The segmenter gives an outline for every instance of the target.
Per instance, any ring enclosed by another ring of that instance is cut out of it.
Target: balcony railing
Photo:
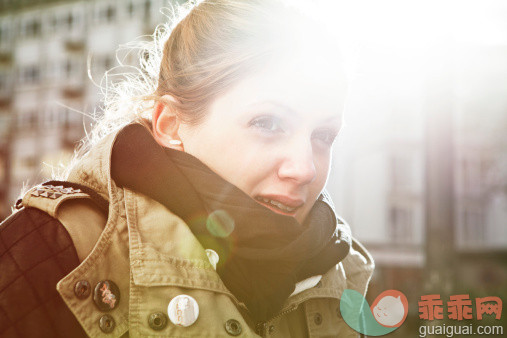
[[[65,40],[65,48],[67,52],[83,52],[85,49],[85,41],[81,38],[72,38],[70,37]]]
[[[9,95],[11,94],[1,92],[0,95],[0,108],[5,109],[7,109],[11,107],[12,103],[12,95]]]
[[[0,51],[0,65],[8,66],[12,64],[13,59],[12,54],[12,52],[8,51]]]
[[[65,98],[70,99],[74,99],[83,97],[85,90],[85,89],[84,85],[80,84],[70,84],[62,88],[62,93]]]

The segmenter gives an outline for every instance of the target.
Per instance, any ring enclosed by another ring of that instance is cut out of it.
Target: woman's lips
[[[294,216],[296,212],[304,203],[304,201],[291,199],[283,196],[278,196],[274,199],[273,196],[258,196],[254,198],[256,201],[265,206],[271,210],[277,213],[290,216]]]

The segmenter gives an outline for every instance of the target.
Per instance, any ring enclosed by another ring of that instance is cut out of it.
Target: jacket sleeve
[[[360,242],[353,238],[352,241],[352,246],[348,256],[342,261],[347,277],[347,288],[355,290],[364,295],[366,295],[367,289],[375,267],[374,261],[372,256]]]
[[[86,336],[74,316],[67,308],[56,289],[57,282],[70,272],[80,263],[71,238],[63,225],[57,219],[38,209],[30,207],[25,207],[15,213],[5,220],[0,226],[0,337],[82,337]]]

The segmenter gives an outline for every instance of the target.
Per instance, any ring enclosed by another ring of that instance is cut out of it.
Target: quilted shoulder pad
[[[80,263],[71,238],[63,226],[58,220],[35,208],[27,207],[12,215],[0,224],[0,337],[87,337],[80,325],[62,299],[56,289],[56,283],[68,274]]]

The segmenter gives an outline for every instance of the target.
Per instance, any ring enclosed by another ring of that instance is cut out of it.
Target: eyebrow
[[[270,100],[266,100],[268,101],[263,101],[256,103],[251,104],[246,107],[254,107],[266,105],[271,105],[275,106],[281,110],[284,114],[289,115],[294,115],[298,117],[302,116],[298,113],[298,112],[291,108],[286,105],[276,101]],[[334,120],[342,117],[340,114],[336,114],[323,119],[324,122]]]

